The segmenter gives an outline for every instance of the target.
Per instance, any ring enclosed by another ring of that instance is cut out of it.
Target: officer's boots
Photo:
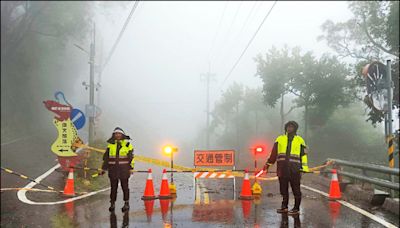
[[[109,209],[110,212],[113,212],[115,209],[115,202],[113,201],[109,202],[111,203]]]
[[[126,212],[127,211],[130,209],[129,205],[129,201],[125,201],[124,206],[121,208],[122,212]]]
[[[277,213],[287,213],[288,211],[288,204],[289,200],[288,196],[283,196],[283,200],[282,203],[281,208],[277,209]]]
[[[301,199],[301,197],[296,197],[295,200],[295,204],[293,209],[288,212],[289,215],[297,215],[299,214]]]

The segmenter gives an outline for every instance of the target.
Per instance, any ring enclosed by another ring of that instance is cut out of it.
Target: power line
[[[247,45],[235,63],[229,72],[226,76],[220,87],[220,90],[226,81],[231,75],[233,71],[236,67],[247,50],[254,39],[264,23],[270,14],[275,5],[276,5],[277,1],[276,0],[264,18],[254,34],[253,35],[251,39],[249,41]]]
[[[246,26],[248,22],[251,15],[252,15],[254,14],[252,14],[255,8],[255,6],[260,2],[256,1],[255,1],[244,23],[242,26],[242,28],[240,30],[239,34],[241,34]],[[255,15],[259,8],[258,6],[256,13],[255,11],[254,16]]]
[[[135,1],[135,2],[130,12],[130,13],[127,18],[119,35],[111,50],[111,51],[103,65],[101,69],[102,72],[103,70],[107,64],[110,60],[121,38],[125,31],[128,24],[139,3],[139,1]]]
[[[253,5],[253,6],[250,11],[249,14],[248,14],[244,24],[242,26],[239,32],[236,36],[235,40],[239,40],[239,38],[243,31],[245,27],[246,26],[249,19],[252,14],[253,11],[258,2],[256,1]],[[229,56],[231,56],[231,53],[233,48],[229,48],[227,54],[224,55],[224,57]],[[230,46],[235,45],[235,41],[234,43]],[[257,9],[259,9],[258,7]]]
[[[226,2],[226,3],[223,10],[222,14],[220,18],[220,20],[218,24],[217,29],[213,38],[212,45],[209,52],[208,56],[208,60],[210,60],[211,54],[214,48],[216,38],[219,33],[220,28],[223,18],[225,14],[226,9],[229,2]]]
[[[240,9],[240,7],[243,1],[240,1],[240,3],[237,8],[231,23],[230,25],[227,33],[224,40],[223,41],[219,52],[221,52],[222,48],[222,46],[227,46],[223,44],[227,44],[229,37],[229,35],[231,32],[232,27],[236,20],[237,15]],[[214,57],[214,61],[217,61],[220,57],[222,55],[218,55]]]

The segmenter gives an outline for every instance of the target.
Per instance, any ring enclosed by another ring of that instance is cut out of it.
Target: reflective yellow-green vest
[[[306,151],[304,151],[304,155],[302,157],[301,154],[301,147],[302,145],[305,149],[307,147],[303,138],[297,135],[296,134],[293,138],[291,145],[291,149],[290,153],[289,158],[288,157],[289,162],[297,163],[301,163],[302,169],[305,173],[309,171],[308,165],[308,161]],[[277,151],[277,161],[281,161],[286,160],[286,152],[288,144],[288,138],[287,134],[283,135],[280,135],[276,140],[278,146]]]
[[[119,153],[118,160],[117,157],[117,143],[118,141],[116,139],[115,143],[109,143],[107,147],[108,147],[109,153],[109,158],[108,163],[109,165],[122,164],[129,164],[130,157],[129,159],[128,154],[131,150],[132,152],[133,153],[133,145],[125,140],[121,140],[119,141],[121,146]],[[131,164],[130,164],[133,169],[134,167],[134,161],[133,154],[132,155],[132,159]]]

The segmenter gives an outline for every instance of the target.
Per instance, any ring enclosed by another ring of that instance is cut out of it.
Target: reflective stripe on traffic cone
[[[73,196],[75,195],[74,186],[74,178],[73,169],[71,168],[68,175],[68,180],[67,178],[66,184],[64,190],[64,195],[69,196]]]
[[[245,173],[245,175],[243,180],[241,193],[239,197],[239,199],[244,200],[250,200],[254,199],[254,198],[251,192],[251,188],[249,178],[248,171],[246,168]]]
[[[330,185],[329,196],[329,200],[334,200],[341,199],[341,193],[336,169],[332,169],[332,177]]]
[[[160,194],[159,194],[158,198],[163,199],[171,199],[172,197],[170,193],[168,182],[167,174],[166,173],[166,169],[163,169],[162,181],[160,190]]]
[[[144,200],[150,200],[158,198],[155,196],[153,182],[152,174],[152,170],[150,168],[148,171],[148,177],[146,183],[144,194],[141,199]]]

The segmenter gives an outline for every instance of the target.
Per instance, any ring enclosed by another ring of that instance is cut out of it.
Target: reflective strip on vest
[[[119,158],[128,158],[128,156],[124,155],[120,155]],[[109,156],[109,158],[116,158],[116,156]]]
[[[289,160],[290,162],[301,163],[300,160],[290,159]]]
[[[129,164],[129,161],[119,161],[118,164]],[[108,164],[116,164],[116,161],[109,161]]]

